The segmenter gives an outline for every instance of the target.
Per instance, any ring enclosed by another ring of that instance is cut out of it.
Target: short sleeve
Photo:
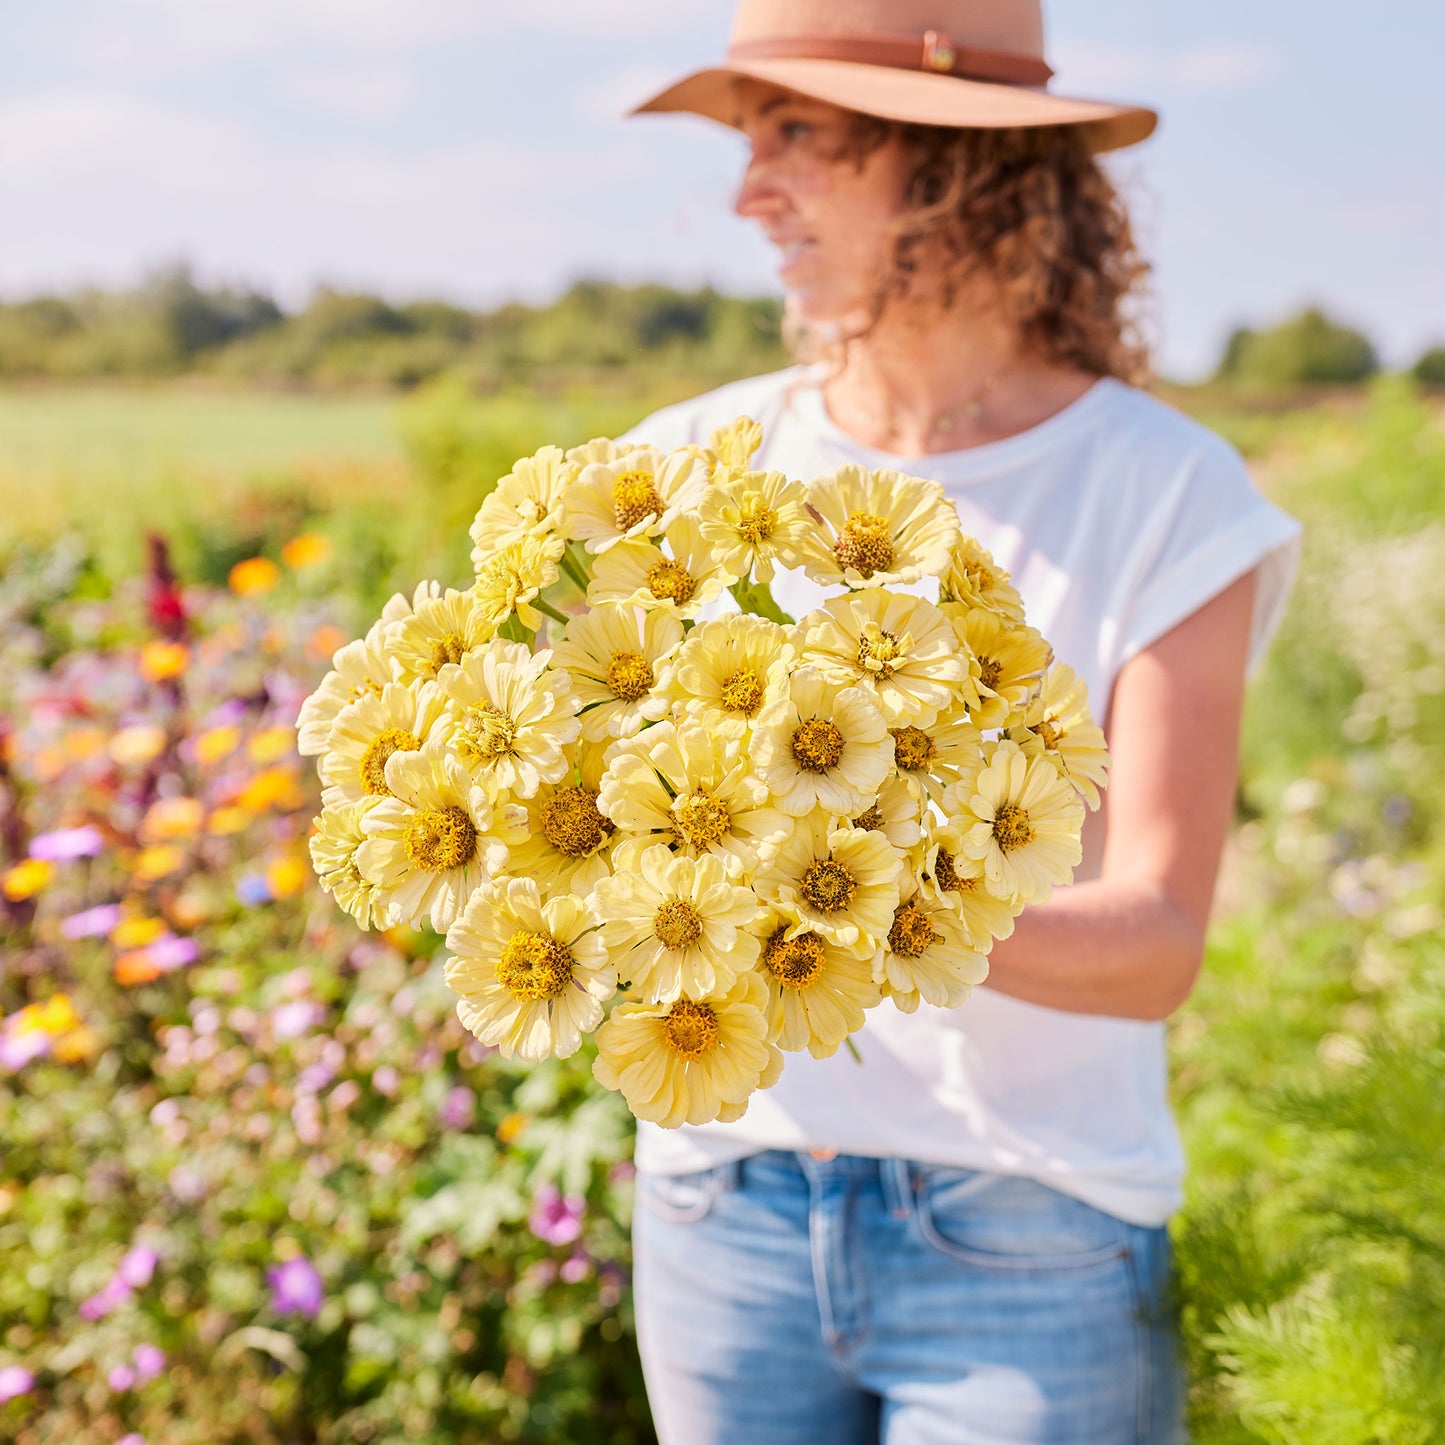
[[[1297,570],[1301,539],[1301,524],[1261,495],[1237,452],[1216,437],[1210,436],[1207,444],[1181,466],[1141,538],[1141,550],[1126,571],[1128,594],[1119,599],[1117,668],[1165,634],[1239,578],[1258,568],[1247,668],[1250,674],[1257,668],[1283,616]]]

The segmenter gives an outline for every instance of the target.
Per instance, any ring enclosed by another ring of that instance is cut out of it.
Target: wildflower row
[[[324,793],[310,848],[321,883],[364,928],[429,925],[447,936],[446,977],[465,1027],[510,1058],[570,1057],[595,1032],[594,1074],[639,1116],[667,1127],[740,1118],[753,1092],[776,1082],[788,1050],[831,1056],[881,1003],[957,1007],[987,974],[987,954],[1024,906],[1072,878],[1086,803],[1096,807],[1108,760],[1081,683],[1025,621],[1020,596],[987,552],[964,533],[939,483],[851,466],[808,484],[751,467],[762,429],[744,417],[699,446],[669,452],[601,439],[567,452],[550,446],[517,463],[482,503],[471,530],[476,583],[464,591],[429,583],[391,602],[364,637],[345,646],[298,718],[300,752],[317,757]],[[778,569],[799,568],[834,595],[796,622],[780,611],[768,587]],[[937,577],[939,602],[895,589]]]

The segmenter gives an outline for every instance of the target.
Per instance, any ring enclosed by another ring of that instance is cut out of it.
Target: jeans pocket
[[[643,1207],[667,1222],[681,1224],[700,1221],[710,1212],[718,1196],[728,1187],[732,1171],[727,1165],[714,1168],[675,1175],[658,1174],[639,1171],[636,1180],[636,1198]]]
[[[917,1164],[911,1168],[918,1226],[925,1240],[939,1252],[970,1264],[1013,1270],[1067,1270],[1094,1267],[1117,1261],[1128,1255],[1128,1227],[1124,1221],[1029,1178]]]

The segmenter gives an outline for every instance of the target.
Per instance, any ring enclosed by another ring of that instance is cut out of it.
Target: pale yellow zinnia
[[[438,685],[448,705],[452,749],[474,778],[495,793],[506,791],[523,800],[535,794],[542,782],[557,783],[572,767],[565,749],[580,735],[580,701],[567,674],[551,667],[546,653],[533,654],[525,645],[495,638],[444,673]]]
[[[588,605],[621,604],[669,611],[681,618],[693,618],[740,575],[728,569],[704,541],[698,522],[690,515],[673,521],[661,547],[651,540],[630,540],[619,543],[597,559],[587,594]]]
[[[570,619],[561,639],[549,651],[551,665],[568,673],[582,705],[582,737],[592,741],[633,736],[647,722],[662,718],[671,706],[667,691],[670,658],[684,637],[681,620],[669,611],[612,605],[595,607]]]
[[[367,692],[341,710],[333,724],[327,748],[318,761],[324,803],[356,802],[371,796],[387,795],[384,772],[386,761],[396,751],[413,751],[421,747],[445,718],[445,697],[434,681],[411,686],[388,682],[379,695]]]
[[[797,919],[771,909],[756,928],[763,944],[758,967],[768,986],[768,1017],[772,1041],[786,1051],[808,1050],[815,1058],[831,1057],[846,1037],[863,1026],[866,1011],[881,1002],[881,988],[874,978],[873,959],[877,949],[868,948],[862,953],[841,947],[818,931],[796,931]]]
[[[586,766],[555,783],[543,783],[533,796],[522,801],[527,814],[526,835],[509,838],[509,870],[516,875],[546,879],[550,888],[585,896],[612,871],[612,857],[622,835],[598,807],[600,764],[594,771]]]
[[[794,654],[785,629],[772,621],[746,613],[733,613],[697,624],[678,652],[670,681],[670,695],[681,708],[721,736],[744,737],[766,704],[783,695]]]
[[[374,885],[397,922],[416,927],[428,915],[435,932],[446,932],[480,881],[501,871],[507,860],[506,835],[525,823],[523,811],[514,803],[495,803],[489,792],[475,783],[441,738],[435,738],[418,751],[395,752],[386,763],[386,784],[392,796],[378,798],[361,819],[367,838],[357,850],[356,862],[364,877]]]
[[[764,901],[797,918],[796,932],[811,930],[823,933],[841,946],[862,949],[869,943],[877,944],[887,932],[898,897],[900,862],[886,838],[876,831],[836,826],[824,813],[817,812],[799,819],[798,824],[756,876],[754,887]]]
[[[1008,572],[998,565],[988,550],[975,539],[964,535],[955,545],[940,579],[940,599],[945,602],[959,602],[970,608],[979,608],[997,613],[1010,622],[1023,623],[1024,607],[1020,596],[1012,584]]]
[[[930,825],[919,875],[922,889],[959,914],[972,946],[977,952],[988,953],[995,939],[1005,939],[1013,933],[1015,917],[1024,907],[1023,902],[996,896],[989,891],[982,860],[964,854],[964,830],[954,823],[932,819]]]
[[[379,697],[386,685],[398,677],[389,643],[392,626],[386,619],[379,619],[362,638],[349,642],[333,654],[332,667],[315,690],[301,705],[297,720],[297,749],[302,756],[318,756],[326,750],[332,726],[341,711],[364,695]]]
[[[550,536],[561,532],[566,491],[579,474],[582,466],[565,456],[559,448],[550,445],[514,463],[512,471],[500,479],[491,493],[484,499],[469,530],[473,545],[471,560],[480,573],[480,565],[503,548],[528,536]]]
[[[805,509],[806,492],[801,483],[789,480],[782,472],[743,472],[720,477],[704,496],[698,515],[703,540],[726,570],[738,578],[750,577],[761,583],[772,582],[776,567],[791,568],[800,565],[802,544],[815,525]]]
[[[650,447],[637,447],[609,461],[592,462],[584,467],[566,495],[564,527],[569,538],[582,541],[589,552],[604,553],[621,541],[658,535],[669,529],[678,517],[697,508],[708,485],[708,465],[703,458],[689,449],[665,455]]]
[[[634,1116],[672,1129],[684,1123],[732,1122],[742,1117],[754,1091],[774,1085],[783,1068],[783,1055],[769,1040],[766,984],[755,970],[742,971],[726,993],[665,1003],[629,1002],[617,1005],[596,1033],[598,1051],[593,1074],[603,1086],[621,1092]]]
[[[833,598],[801,619],[789,633],[801,661],[815,663],[836,680],[864,686],[874,692],[889,726],[926,725],[962,700],[968,706],[977,700],[966,656],[947,617],[927,600],[878,587]]]
[[[461,591],[448,588],[441,596],[423,599],[410,616],[395,624],[387,637],[388,649],[395,660],[399,680],[410,683],[436,678],[445,667],[458,664],[470,653],[485,645],[495,635],[496,627],[488,607],[473,590]]]
[[[523,626],[534,631],[541,626],[543,615],[531,604],[541,591],[555,583],[559,574],[558,563],[565,549],[565,541],[559,536],[541,536],[531,535],[513,541],[481,558],[477,563],[473,593],[487,620],[496,630],[514,614]]]
[[[893,760],[898,774],[930,801],[939,802],[946,787],[977,770],[982,764],[982,735],[961,705],[924,727],[907,724],[890,729],[894,747]]]
[[[745,471],[763,442],[763,429],[761,424],[743,414],[729,424],[715,429],[709,437],[709,448],[715,460],[714,482],[722,480],[724,476]]]
[[[1002,897],[1028,902],[1046,901],[1055,886],[1069,882],[1081,856],[1080,836],[1085,804],[1045,756],[1030,757],[1015,743],[1004,739],[990,746],[989,762],[976,775],[952,786],[945,792],[942,807],[950,822],[962,830],[963,855],[982,860],[989,890]]]
[[[957,611],[952,603],[943,609],[951,613],[957,634],[977,661],[976,683],[979,702],[969,708],[978,727],[986,730],[999,728],[1022,718],[1024,709],[1040,688],[1042,676],[1052,660],[1052,648],[1034,628],[1010,621],[997,613],[979,608]]]
[[[618,976],[641,998],[668,1003],[685,994],[694,997],[728,991],[737,973],[755,964],[761,944],[748,930],[760,908],[751,888],[731,881],[722,860],[708,854],[695,858],[675,855],[660,843],[639,852],[635,871],[617,873],[597,883],[590,902]]]
[[[446,983],[459,997],[457,1009],[461,1023],[483,1043],[498,1048],[504,1057],[538,1061],[551,1056],[567,1058],[578,1050],[584,1037],[602,1021],[602,1003],[615,993],[617,979],[583,899],[566,892],[543,900],[535,879],[514,877],[485,882],[473,894],[445,938],[451,954],[443,970]]]
[[[616,867],[633,868],[638,850],[660,842],[688,856],[716,855],[735,873],[746,879],[789,830],[791,821],[771,804],[768,789],[750,765],[740,741],[716,735],[701,721],[685,719],[675,724],[667,720],[609,749],[598,805],[625,835],[617,848]]]
[[[910,476],[888,469],[868,470],[846,463],[835,474],[814,480],[807,488],[808,507],[822,522],[808,531],[803,544],[803,564],[809,576],[821,584],[857,587],[912,583],[925,576],[937,576],[960,537],[957,511],[938,482]]]
[[[879,791],[866,808],[851,820],[853,827],[882,833],[892,846],[902,854],[914,849],[920,842],[923,811],[925,804],[921,791],[911,787],[896,771],[885,779]]]
[[[786,693],[760,713],[750,741],[753,768],[783,812],[795,817],[819,808],[832,815],[852,816],[864,811],[876,795],[893,763],[894,745],[877,704],[866,689],[830,682],[820,668],[808,666],[791,673]]]
[[[1027,753],[1042,750],[1084,798],[1091,810],[1099,808],[1100,790],[1106,783],[1110,760],[1102,730],[1095,723],[1088,706],[1086,685],[1071,667],[1056,662],[1045,676],[1041,693],[1028,704],[1021,727],[1009,728],[1008,737],[1022,746]]]
[[[958,914],[931,894],[921,890],[912,876],[905,878],[891,924],[876,964],[876,976],[884,992],[905,1013],[915,1012],[921,1002],[944,1008],[955,1008],[966,999],[974,986],[985,981],[989,970],[986,956],[972,947],[971,939]]]
[[[315,830],[309,841],[309,850],[320,885],[364,929],[385,929],[391,925],[390,911],[375,885],[361,874],[355,855],[367,836],[361,822],[372,804],[371,800],[329,804],[314,821]]]

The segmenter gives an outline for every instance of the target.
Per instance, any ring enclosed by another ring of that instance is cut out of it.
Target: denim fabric
[[[1169,1308],[1170,1251],[1166,1230],[1133,1225],[1030,1179],[888,1159],[769,1151],[702,1172],[673,1176],[640,1173],[634,1231],[638,1328],[649,1398],[663,1445],[1180,1445],[1183,1390]]]

